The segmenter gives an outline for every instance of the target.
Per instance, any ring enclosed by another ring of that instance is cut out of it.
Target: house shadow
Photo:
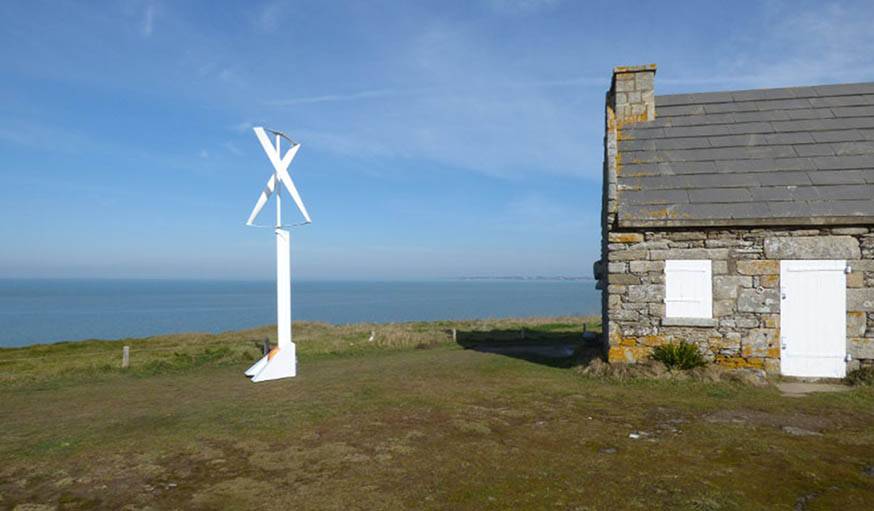
[[[593,333],[584,334],[579,332],[550,332],[527,330],[459,331],[455,332],[457,344],[467,349],[485,353],[493,353],[552,367],[567,368],[586,365],[596,358],[603,358],[602,346],[598,335]]]

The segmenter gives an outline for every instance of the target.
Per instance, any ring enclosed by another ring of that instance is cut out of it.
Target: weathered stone
[[[623,250],[621,251],[610,252],[609,259],[612,261],[647,260],[647,251],[643,250]]]
[[[859,288],[864,287],[865,277],[863,272],[852,272],[846,275],[846,286],[850,288]]]
[[[625,285],[640,284],[640,278],[632,274],[611,274],[608,278],[610,284]]]
[[[738,273],[745,275],[779,275],[780,269],[779,261],[773,260],[738,260],[736,263]]]
[[[761,290],[751,289],[741,289],[738,295],[737,304],[737,310],[741,312],[766,313],[779,313],[779,292],[775,289],[765,289]]]
[[[746,317],[739,317],[735,319],[736,326],[739,328],[757,328],[760,323],[758,319]]]
[[[665,303],[649,303],[649,313],[652,318],[663,318],[665,315]]]
[[[628,269],[628,263],[622,262],[610,262],[608,265],[608,273],[626,273]]]
[[[762,325],[767,328],[779,328],[780,324],[780,314],[770,314],[761,316],[762,320]]]
[[[862,288],[858,289],[847,289],[847,311],[863,311],[870,312],[874,311],[874,288]]]
[[[612,309],[621,305],[622,299],[621,295],[609,295],[608,298],[608,308]]]
[[[643,235],[639,233],[612,232],[608,234],[608,241],[616,243],[638,243],[643,241]]]
[[[635,273],[663,272],[665,264],[664,261],[631,261],[629,264],[630,272]]]
[[[757,328],[749,331],[747,335],[741,341],[741,355],[746,358],[753,357],[764,357],[768,356],[768,349],[777,344],[777,329],[772,329]]]
[[[732,315],[734,312],[735,300],[728,299],[730,300],[717,300],[713,302],[713,317],[720,318]]]
[[[738,289],[741,287],[752,287],[752,277],[748,276],[713,276],[713,288],[714,298],[718,300],[723,299],[736,299],[738,295]]]
[[[664,285],[632,285],[628,287],[627,300],[631,302],[662,302],[665,295]]]
[[[848,351],[853,358],[860,359],[874,359],[874,339],[868,338],[852,338],[848,340]]]
[[[832,233],[836,235],[857,235],[864,234],[868,233],[868,228],[862,227],[846,227],[844,228],[833,228]]]
[[[728,261],[724,260],[716,260],[711,263],[712,268],[711,269],[713,275],[720,275],[728,273]]]
[[[861,255],[858,239],[848,236],[820,236],[800,237],[794,236],[792,237],[768,237],[764,241],[765,256],[770,259],[859,259]]]
[[[718,260],[727,259],[729,250],[727,249],[717,249],[697,248],[695,249],[680,249],[654,250],[650,251],[650,259],[655,260],[684,260],[697,259]]]
[[[778,287],[779,283],[779,275],[761,275],[758,277],[759,281],[759,285],[766,288],[774,288]]]
[[[847,325],[847,337],[864,337],[867,326],[867,315],[865,312],[857,311],[849,311],[847,314],[846,327]]]

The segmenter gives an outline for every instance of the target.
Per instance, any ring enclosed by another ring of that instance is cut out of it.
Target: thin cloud
[[[155,4],[150,2],[146,5],[144,13],[142,25],[141,29],[143,36],[148,37],[152,35],[154,27],[155,11],[156,9]]]

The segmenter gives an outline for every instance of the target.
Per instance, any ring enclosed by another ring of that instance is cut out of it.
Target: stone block
[[[761,317],[762,321],[762,325],[767,328],[779,328],[780,324],[780,314],[769,314],[767,315],[762,315]]]
[[[846,286],[849,288],[859,288],[864,287],[865,283],[865,277],[863,272],[856,271],[850,273],[846,275]]]
[[[741,341],[741,355],[746,358],[753,357],[767,357],[769,349],[777,345],[777,329],[756,328],[749,331],[745,337]]]
[[[739,317],[735,319],[735,323],[738,328],[757,328],[760,324],[759,320],[755,318],[745,317]]]
[[[851,356],[856,359],[874,359],[874,339],[868,338],[850,338],[848,341],[848,351]]]
[[[628,287],[626,299],[630,302],[663,302],[665,294],[664,285],[632,285]]]
[[[629,264],[629,268],[632,273],[664,272],[665,261],[631,261]]]
[[[691,249],[678,249],[656,250],[650,251],[650,259],[655,260],[687,260],[694,259],[717,260],[723,260],[728,258],[729,249],[718,248],[693,248]]]
[[[861,311],[870,312],[874,311],[874,288],[859,288],[855,289],[847,289],[847,311]]]
[[[712,266],[711,270],[713,275],[720,275],[728,273],[728,261],[724,260],[715,260],[717,261],[712,261],[711,266]]]
[[[769,374],[779,374],[781,369],[780,362],[779,358],[765,358],[763,369]]]
[[[610,262],[608,265],[608,273],[626,273],[628,269],[628,263],[622,262]]]
[[[761,290],[753,289],[741,289],[738,295],[737,306],[739,312],[766,313],[779,313],[780,300],[779,293],[776,289],[765,289]]]
[[[780,265],[778,260],[739,260],[736,262],[737,272],[743,275],[779,275],[780,271]]]
[[[734,312],[735,300],[728,299],[730,300],[717,300],[713,302],[713,316],[716,318],[720,318],[732,315]]]
[[[609,260],[612,261],[647,260],[647,250],[620,250],[618,251],[611,251],[609,254]]]
[[[639,233],[610,232],[608,235],[608,241],[612,243],[638,243],[643,241],[643,235]]]
[[[847,328],[847,337],[861,337],[865,335],[867,324],[867,313],[860,311],[849,311],[847,314],[846,324]]]
[[[622,302],[622,298],[621,295],[609,295],[608,298],[608,308],[612,309],[620,306]]]
[[[738,295],[738,291],[740,287],[752,288],[752,277],[748,276],[713,276],[713,288],[714,298],[718,300],[729,299],[737,299]]]
[[[630,274],[611,274],[608,278],[610,284],[627,285],[640,284],[640,278],[634,275]]]
[[[859,259],[861,255],[859,243],[856,238],[849,236],[810,236],[808,237],[776,237],[766,238],[764,242],[765,256],[769,259]]]
[[[832,233],[836,235],[853,235],[868,234],[868,228],[862,227],[846,227],[844,228],[833,228]]]
[[[663,318],[665,315],[665,303],[649,303],[649,315],[654,318]]]
[[[779,275],[759,275],[759,285],[766,288],[777,288],[779,285]]]

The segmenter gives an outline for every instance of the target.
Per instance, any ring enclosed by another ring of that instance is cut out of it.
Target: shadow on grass
[[[595,336],[585,337],[579,332],[520,330],[491,330],[489,331],[457,331],[456,343],[465,348],[480,352],[498,354],[552,367],[565,368],[586,365],[593,360],[603,357],[599,338]]]

